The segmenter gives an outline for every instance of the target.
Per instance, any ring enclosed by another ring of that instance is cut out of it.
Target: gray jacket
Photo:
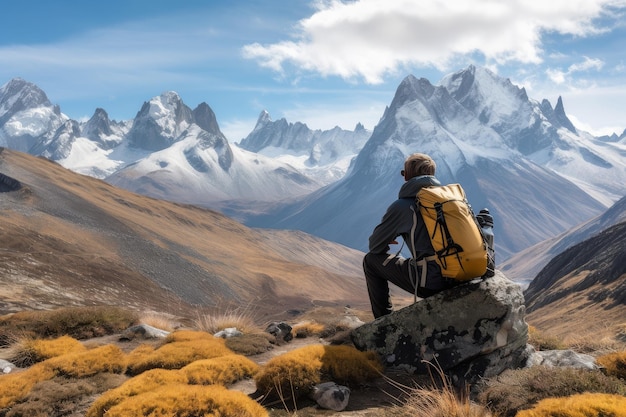
[[[419,176],[406,181],[401,188],[399,192],[399,198],[389,206],[380,223],[374,230],[369,239],[369,251],[373,253],[387,253],[389,250],[389,243],[394,240],[400,235],[409,249],[413,249],[410,240],[410,232],[413,225],[413,212],[417,211],[417,226],[415,234],[415,244],[417,259],[435,254],[427,231],[420,214],[416,207],[415,198],[417,193],[422,187],[434,185],[441,185],[439,181],[433,176]]]

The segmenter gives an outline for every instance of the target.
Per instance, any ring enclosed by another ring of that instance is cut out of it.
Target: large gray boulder
[[[528,327],[525,321],[525,308],[522,288],[497,270],[493,278],[473,280],[420,301],[354,329],[351,334],[354,345],[361,350],[372,350],[378,353],[389,367],[405,369],[414,373],[427,373],[434,371],[433,366],[440,368],[456,383],[475,382],[480,378],[498,375],[507,368],[524,367],[528,354],[526,347],[528,336]]]

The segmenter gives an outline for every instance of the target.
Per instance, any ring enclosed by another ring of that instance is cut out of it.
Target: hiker
[[[393,283],[404,290],[413,294],[417,297],[424,298],[456,285],[457,281],[442,277],[440,266],[434,261],[421,260],[435,254],[427,231],[415,201],[418,190],[425,186],[441,185],[435,176],[436,165],[433,159],[424,154],[415,153],[406,158],[401,175],[406,179],[399,192],[399,198],[389,206],[381,221],[369,238],[369,251],[364,258],[363,265],[373,316],[377,318],[390,313],[392,308],[389,292],[389,282]],[[407,259],[398,254],[390,253],[390,244],[395,244],[397,236],[401,236],[409,248],[415,245],[415,259]],[[410,242],[411,230],[414,223],[414,212],[417,218],[414,243]],[[422,275],[424,265],[427,265],[424,287],[416,285]]]

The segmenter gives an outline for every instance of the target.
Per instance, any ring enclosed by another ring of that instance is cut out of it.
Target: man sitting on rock
[[[407,158],[401,173],[405,180],[399,192],[399,198],[389,206],[381,221],[369,238],[369,250],[364,258],[363,265],[372,311],[375,318],[388,314],[392,311],[389,289],[389,281],[420,298],[425,298],[443,290],[455,286],[458,282],[443,277],[439,266],[434,260],[421,263],[416,262],[435,254],[424,222],[415,201],[417,192],[423,187],[441,185],[435,176],[436,165],[433,159],[424,154],[414,153]],[[414,243],[416,259],[406,259],[399,254],[389,254],[390,246],[399,235],[410,248]],[[425,286],[417,286],[417,278],[421,276],[424,265],[427,269]],[[414,242],[410,243],[411,229],[414,224],[414,215],[417,215],[417,222],[414,234]]]

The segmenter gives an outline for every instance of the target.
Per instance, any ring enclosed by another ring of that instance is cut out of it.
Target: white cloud
[[[566,71],[555,69],[547,69],[546,73],[551,80],[558,85],[565,84],[568,79],[576,73],[592,71],[600,71],[604,65],[604,61],[594,58],[585,57],[582,62],[571,64]],[[584,83],[584,80],[579,80],[580,83]]]
[[[565,81],[565,76],[566,74],[564,72],[559,70],[548,69],[547,68],[546,73],[551,80],[555,83],[558,84],[563,84]]]
[[[542,62],[541,34],[549,32],[579,36],[600,33],[603,29],[594,25],[594,20],[604,15],[610,6],[623,7],[626,3],[622,0],[462,0],[453,2],[445,0],[361,0],[346,2],[329,0],[317,3],[318,9],[313,15],[300,21],[295,39],[264,45],[257,43],[246,45],[243,49],[244,57],[257,60],[260,65],[282,73],[294,65],[298,70],[316,72],[324,76],[336,75],[348,80],[360,78],[371,84],[381,83],[386,74],[393,73],[408,66],[434,67],[443,70],[460,55],[482,54],[488,62],[505,63],[509,62],[538,63]]]
[[[575,72],[582,72],[590,70],[601,70],[604,65],[603,61],[599,59],[584,57],[584,61],[580,63],[572,64],[568,69],[568,73],[571,74]]]

